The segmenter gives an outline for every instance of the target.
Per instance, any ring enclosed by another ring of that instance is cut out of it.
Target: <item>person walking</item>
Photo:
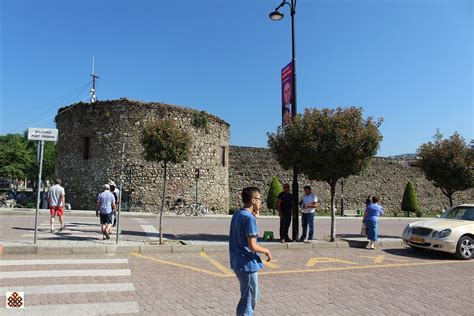
[[[253,315],[259,295],[258,282],[258,271],[264,267],[258,253],[262,253],[267,257],[267,261],[271,261],[272,257],[269,250],[257,244],[257,238],[259,234],[258,228],[256,222],[261,206],[262,201],[259,188],[255,187],[248,187],[243,189],[242,194],[243,207],[233,214],[230,226],[229,241],[230,266],[236,275],[240,285],[240,292],[241,296],[236,309],[237,315]]]
[[[103,235],[103,239],[110,239],[110,233],[109,235],[110,228],[112,224],[112,213],[115,209],[115,199],[113,195],[110,191],[110,186],[106,183],[103,187],[103,191],[98,196],[96,206],[96,216],[99,217],[99,211],[100,213],[100,217],[101,231]]]
[[[112,234],[112,227],[115,227],[117,218],[116,220],[118,210],[119,196],[120,193],[118,188],[117,188],[115,183],[113,180],[109,180],[108,183],[110,187],[110,191],[113,195],[115,199],[115,203],[116,207],[114,211],[113,209],[112,216],[112,224],[110,227],[109,231],[109,235]]]
[[[288,233],[291,222],[292,217],[293,201],[293,196],[290,192],[290,186],[287,182],[283,186],[283,190],[277,197],[277,209],[279,214],[280,220],[280,238],[282,243],[287,242],[293,241],[289,238]]]
[[[48,192],[48,201],[50,212],[50,232],[54,234],[54,222],[56,214],[58,216],[60,224],[60,231],[62,231],[65,227],[63,218],[65,201],[65,191],[61,184],[61,178],[54,178],[54,184]]]
[[[365,223],[367,230],[367,238],[370,240],[366,248],[369,249],[375,249],[375,243],[378,239],[378,220],[379,216],[383,214],[383,208],[378,204],[380,199],[376,196],[372,196],[372,203],[368,205],[364,213],[362,221]]]
[[[305,186],[304,189],[305,194],[301,200],[300,199],[300,204],[302,208],[302,234],[299,240],[301,242],[309,242],[313,240],[314,234],[314,215],[317,205],[318,198],[316,194],[312,190],[310,186]],[[307,235],[308,232],[308,226],[309,228],[309,235]],[[306,239],[307,236],[309,237]]]

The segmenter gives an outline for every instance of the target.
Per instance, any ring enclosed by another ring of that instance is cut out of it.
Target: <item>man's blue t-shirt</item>
[[[100,213],[103,214],[108,214],[112,212],[112,203],[116,202],[115,201],[115,198],[113,194],[109,191],[103,191],[98,195],[99,209]]]
[[[368,205],[366,209],[367,214],[364,220],[367,221],[371,221],[376,222],[378,221],[378,217],[383,214],[383,210],[381,206],[375,203],[371,203],[373,204]]]
[[[234,213],[231,221],[229,239],[229,248],[231,268],[235,271],[242,271],[250,273],[256,272],[263,268],[262,262],[258,254],[252,251],[248,246],[248,237],[258,237],[258,228],[256,224],[256,220],[252,213],[246,209],[239,209]]]

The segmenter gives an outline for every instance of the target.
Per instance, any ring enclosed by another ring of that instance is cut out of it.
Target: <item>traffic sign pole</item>
[[[37,194],[36,209],[35,220],[34,243],[35,245],[37,241],[38,222],[38,218],[40,199],[40,194],[42,183],[41,177],[42,175],[43,155],[44,151],[44,141],[58,141],[58,129],[36,128],[28,128],[28,139],[41,142],[38,148],[38,155],[37,155],[39,162],[39,169],[37,190]]]
[[[38,220],[39,207],[40,201],[40,194],[42,182],[41,178],[42,174],[43,157],[44,149],[44,140],[41,140],[40,143],[38,157],[39,155],[39,173],[38,177],[37,194],[36,208],[35,221],[34,243],[35,245],[37,242]]]

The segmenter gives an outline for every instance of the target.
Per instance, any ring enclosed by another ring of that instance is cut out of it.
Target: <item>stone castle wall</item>
[[[123,184],[123,202],[130,198],[131,202],[150,206],[147,210],[156,212],[160,205],[163,183],[163,168],[157,163],[146,162],[143,158],[143,150],[139,140],[140,132],[148,121],[167,117],[176,120],[177,124],[189,131],[192,136],[192,148],[189,160],[181,164],[168,166],[167,195],[174,198],[180,196],[184,197],[187,202],[195,201],[196,184],[194,176],[194,168],[200,168],[199,189],[199,198],[210,207],[220,212],[226,212],[229,208],[228,178],[229,124],[215,116],[187,108],[157,103],[145,103],[121,99],[110,101],[99,101],[95,103],[79,103],[59,110],[56,119],[59,135],[57,146],[56,175],[63,179],[67,200],[74,209],[94,209],[97,195],[101,189],[101,185],[112,179],[118,184],[123,164],[124,175]],[[206,129],[194,123],[195,114],[207,116]],[[121,156],[123,143],[125,146],[125,153],[122,165]]]
[[[391,212],[400,210],[404,190],[408,180],[413,182],[422,211],[438,211],[449,205],[448,199],[442,194],[440,189],[433,186],[424,176],[419,168],[404,165],[402,160],[386,158],[374,158],[370,167],[360,175],[349,177],[344,183],[344,209],[362,209],[367,195],[379,195],[384,209]],[[292,184],[292,170],[285,171],[280,166],[269,149],[231,146],[230,150],[229,187],[231,209],[239,207],[241,203],[240,193],[243,187],[250,186],[258,186],[262,191],[263,198],[265,199],[273,176],[277,176],[281,183],[287,182]],[[299,181],[300,197],[303,193],[303,185],[310,185],[317,194],[320,201],[320,209],[330,210],[330,189],[328,184],[324,182],[309,181],[300,174]],[[454,204],[473,202],[474,189],[454,193]],[[336,191],[337,210],[340,210],[341,187],[338,183]]]

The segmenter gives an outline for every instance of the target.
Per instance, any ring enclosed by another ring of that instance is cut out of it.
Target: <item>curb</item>
[[[228,243],[214,243],[190,245],[156,245],[141,243],[135,245],[103,244],[91,246],[77,245],[60,246],[40,245],[21,245],[7,242],[0,245],[0,255],[20,255],[31,254],[62,255],[85,254],[122,254],[137,253],[144,254],[175,253],[228,252]],[[290,243],[264,242],[260,242],[259,244],[271,250],[303,250],[333,248],[365,248],[367,244],[367,240],[359,240],[339,239],[334,242],[320,240],[316,240],[310,243],[298,243],[294,242]],[[375,244],[380,248],[400,247],[403,246],[403,240],[380,240]]]

